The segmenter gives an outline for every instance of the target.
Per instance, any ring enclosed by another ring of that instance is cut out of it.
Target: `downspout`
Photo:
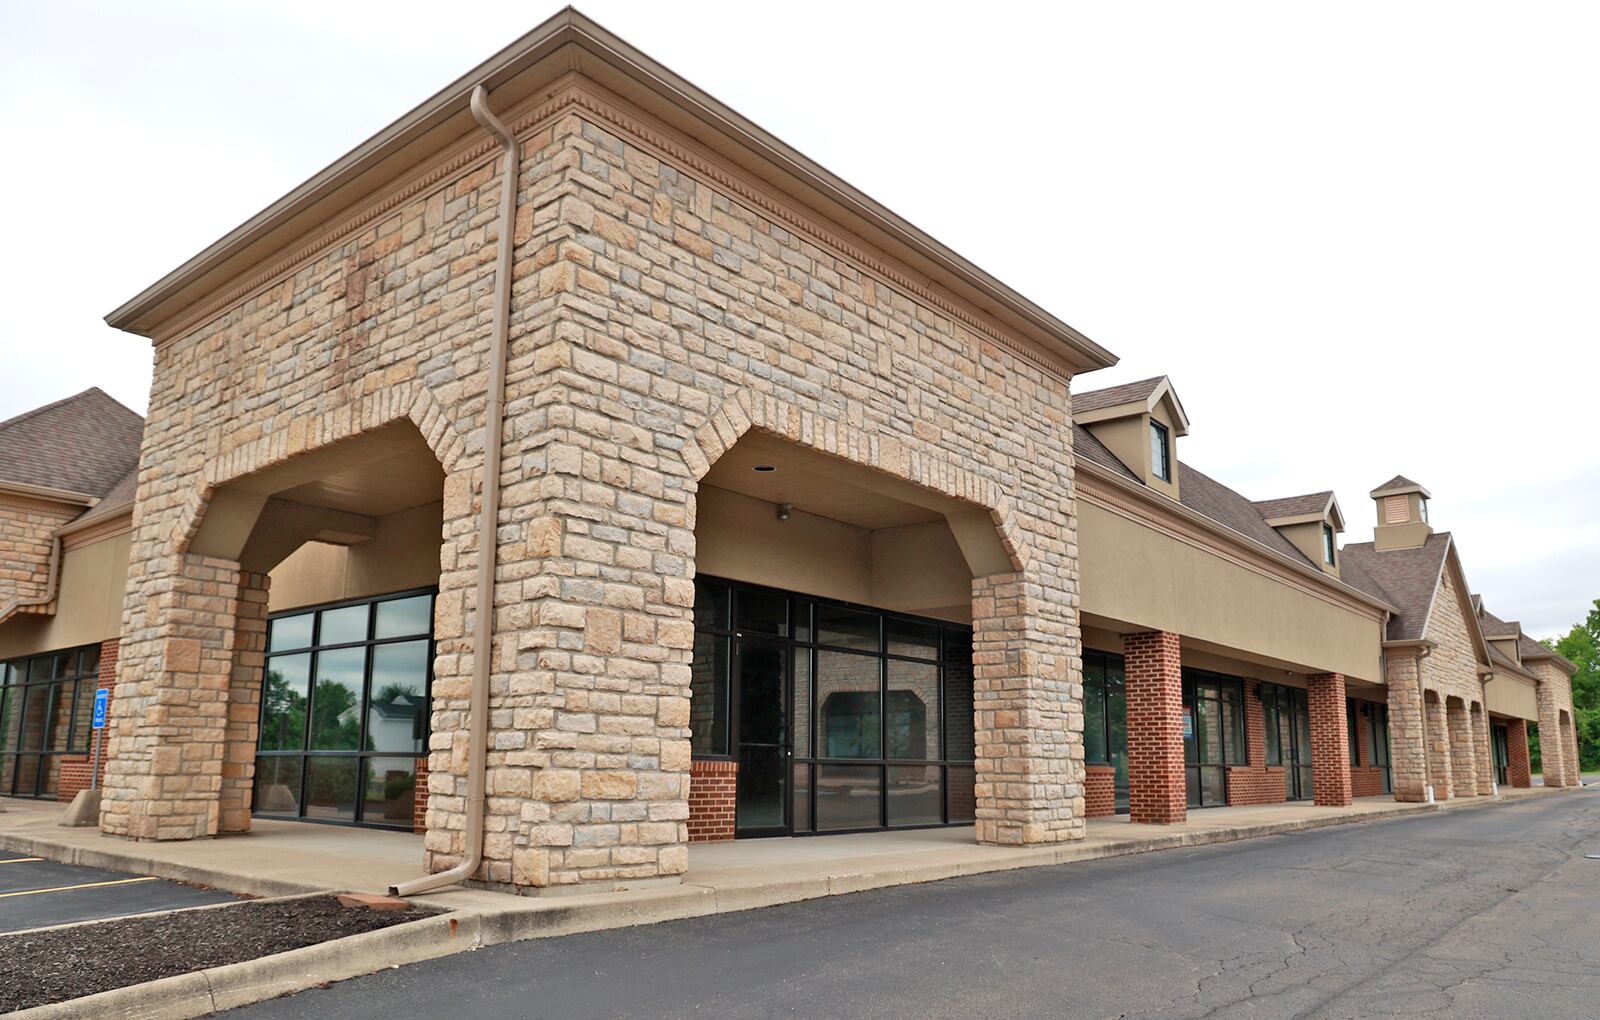
[[[494,310],[491,333],[491,355],[485,412],[484,473],[478,532],[478,567],[472,684],[470,689],[465,844],[461,861],[455,867],[390,887],[391,895],[409,896],[437,890],[473,877],[482,862],[485,821],[486,754],[487,750],[500,480],[503,451],[503,431],[514,238],[520,151],[513,133],[487,108],[488,90],[480,83],[471,93],[470,108],[475,120],[504,144],[505,164],[501,193]]]
[[[45,592],[42,596],[15,600],[0,609],[0,623],[24,609],[48,605],[57,598],[59,585],[59,575],[62,556],[62,540],[59,533],[53,533],[51,539],[51,549],[47,565],[47,572]]]

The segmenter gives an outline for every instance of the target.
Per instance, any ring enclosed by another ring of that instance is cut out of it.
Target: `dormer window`
[[[1334,528],[1331,524],[1325,522],[1322,526],[1323,544],[1323,559],[1325,564],[1330,567],[1336,565],[1336,540]]]
[[[1165,482],[1172,482],[1170,439],[1169,432],[1166,426],[1152,419],[1150,423],[1151,469],[1154,476]]]

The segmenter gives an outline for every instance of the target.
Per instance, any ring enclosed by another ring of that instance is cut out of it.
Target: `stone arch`
[[[743,390],[723,401],[683,447],[682,457],[695,482],[703,478],[715,463],[749,430],[761,431],[803,447],[876,470],[949,497],[969,502],[988,512],[1014,571],[1025,571],[1029,558],[1029,546],[1011,503],[998,482],[982,476],[938,452],[909,445],[898,437],[875,435],[823,417],[800,406],[769,396],[754,395]]]
[[[179,554],[187,553],[201,526],[205,511],[220,487],[262,469],[300,457],[403,420],[413,423],[449,477],[461,469],[467,446],[451,420],[426,387],[414,380],[380,387],[319,415],[296,419],[289,428],[273,432],[207,459],[198,484],[188,493],[172,532],[172,552]]]

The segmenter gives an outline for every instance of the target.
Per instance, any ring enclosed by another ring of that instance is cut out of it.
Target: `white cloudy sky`
[[[999,276],[1121,356],[1120,367],[1078,380],[1078,389],[1170,373],[1194,422],[1181,456],[1255,499],[1334,487],[1350,521],[1348,541],[1368,538],[1374,514],[1366,491],[1399,472],[1431,488],[1435,525],[1456,532],[1471,581],[1499,613],[1544,636],[1575,622],[1600,593],[1600,446],[1593,437],[1600,368],[1600,131],[1600,6],[1578,3],[890,3],[587,2],[584,11]],[[142,412],[148,387],[148,343],[106,328],[102,315],[557,8],[555,3],[283,0],[260,4],[9,0],[0,6],[0,122],[9,145],[0,180],[7,199],[0,256],[0,418],[96,384]]]

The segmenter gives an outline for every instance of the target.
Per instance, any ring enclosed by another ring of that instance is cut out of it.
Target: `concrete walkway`
[[[1331,825],[1487,805],[1530,796],[1560,795],[1561,790],[1504,790],[1499,798],[1463,798],[1440,805],[1398,804],[1386,798],[1362,798],[1349,808],[1321,808],[1306,803],[1194,810],[1187,822],[1175,825],[1134,825],[1121,818],[1091,819],[1085,840],[1033,849],[978,846],[970,827],[694,844],[683,882],[601,892],[574,892],[525,897],[460,888],[424,897],[426,902],[483,918],[485,942],[591,930],[753,908],[874,888],[1294,832]],[[61,828],[62,804],[6,799],[0,817],[0,849],[91,867],[158,876],[253,895],[279,895],[323,891],[381,891],[420,872],[422,837],[385,831],[257,819],[250,834],[187,842],[137,843],[103,835],[93,828]]]

